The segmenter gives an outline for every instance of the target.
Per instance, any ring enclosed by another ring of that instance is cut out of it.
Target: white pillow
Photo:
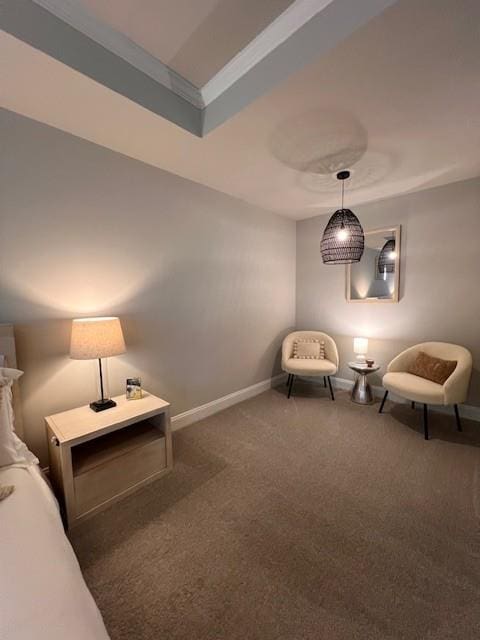
[[[293,357],[296,359],[325,359],[325,342],[317,339],[303,339],[299,338],[294,342]]]
[[[14,430],[14,415],[12,403],[12,385],[24,372],[14,369],[4,368],[0,368],[0,467],[12,464],[23,464],[38,463],[36,457],[31,453],[23,442],[19,439]]]

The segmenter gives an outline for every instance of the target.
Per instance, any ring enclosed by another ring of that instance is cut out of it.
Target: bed
[[[0,502],[0,640],[108,640],[108,636],[100,613],[83,579],[78,562],[64,532],[57,503],[33,455],[29,453],[26,461],[0,466],[0,485],[15,485],[13,493]],[[9,367],[16,367],[12,327],[0,325],[0,354],[5,354]]]

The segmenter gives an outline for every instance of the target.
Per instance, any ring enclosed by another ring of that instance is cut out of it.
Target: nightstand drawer
[[[144,445],[128,451],[114,458],[74,476],[74,487],[77,518],[83,515],[102,504],[115,498],[130,490],[140,483],[151,477],[164,471],[167,467],[165,437],[159,437]]]

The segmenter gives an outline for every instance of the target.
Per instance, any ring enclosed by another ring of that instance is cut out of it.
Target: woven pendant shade
[[[321,249],[322,259],[325,264],[345,264],[354,263],[360,261],[364,251],[364,233],[361,225],[355,214],[350,209],[340,209],[335,212],[328,223],[323,235],[321,243]],[[341,238],[346,235],[345,239]]]
[[[380,253],[378,261],[378,270],[380,274],[389,273],[393,273],[395,270],[395,240],[390,238],[384,245]]]
[[[322,259],[325,264],[347,264],[359,262],[364,252],[364,235],[362,227],[356,215],[350,209],[340,209],[335,212],[328,223],[323,235],[321,243],[321,249]],[[346,236],[344,240],[342,236]]]
[[[322,259],[324,264],[349,264],[359,262],[364,252],[364,234],[363,229],[356,215],[349,209],[344,208],[344,181],[350,177],[350,172],[345,170],[337,173],[337,179],[341,181],[342,186],[341,199],[341,208],[334,213],[330,219],[325,229],[321,243],[321,251]]]

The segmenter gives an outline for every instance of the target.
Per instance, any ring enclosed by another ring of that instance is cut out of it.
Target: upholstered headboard
[[[17,361],[13,325],[7,324],[0,324],[0,355],[5,357],[5,366],[12,368],[17,368]],[[19,390],[18,383],[15,383],[13,390],[13,401],[15,417],[15,430],[21,439],[23,436],[23,425]]]

